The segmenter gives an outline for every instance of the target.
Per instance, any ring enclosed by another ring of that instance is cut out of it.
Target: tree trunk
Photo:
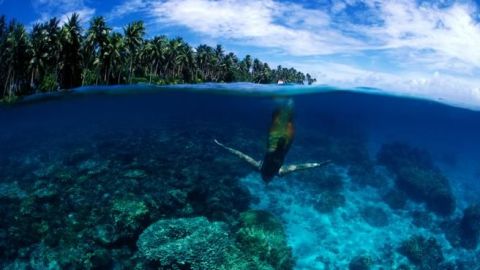
[[[6,95],[9,83],[12,70],[10,67],[9,69],[5,83],[3,95],[5,97]]]
[[[132,73],[133,59],[133,55],[130,60],[129,75],[129,83],[131,84],[132,77]]]

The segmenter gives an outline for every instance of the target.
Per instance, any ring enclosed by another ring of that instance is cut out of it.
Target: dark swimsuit
[[[270,127],[267,148],[267,152],[262,162],[260,170],[262,178],[267,183],[271,181],[273,177],[277,175],[284,162],[285,157],[293,141],[294,134],[292,110],[292,106],[282,106],[273,113],[272,122]]]

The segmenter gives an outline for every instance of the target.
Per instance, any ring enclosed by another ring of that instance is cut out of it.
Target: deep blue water
[[[271,86],[258,89],[254,86],[234,84],[232,94],[224,94],[226,85],[177,86],[167,90],[142,86],[81,89],[69,94],[36,97],[17,104],[0,107],[0,173],[2,213],[0,232],[1,267],[19,268],[29,266],[39,269],[50,263],[61,268],[128,268],[134,265],[157,268],[139,259],[136,243],[140,233],[159,219],[206,216],[210,221],[223,221],[234,233],[238,214],[251,208],[269,211],[281,220],[296,261],[295,269],[347,269],[366,256],[372,269],[401,269],[402,264],[419,269],[475,269],[480,257],[478,248],[455,243],[455,238],[475,238],[476,227],[469,236],[447,229],[461,224],[464,209],[477,202],[480,189],[480,112],[424,100],[372,94],[328,88],[295,87],[301,94],[290,97],[288,88]],[[278,178],[266,187],[254,170],[213,143],[213,139],[217,139],[258,159],[263,158],[271,116],[281,99],[293,98],[296,135],[285,164],[331,159],[334,164],[328,168],[296,173],[284,178]],[[390,208],[383,195],[399,188],[400,171],[415,167],[416,154],[405,154],[406,149],[420,149],[434,164],[425,170],[439,171],[447,180],[455,201],[454,211],[446,215],[435,212],[429,205],[431,199],[409,194],[410,190],[405,190],[407,205],[400,209]],[[419,235],[435,238],[444,254],[442,260],[418,263],[399,250],[408,238]],[[332,185],[318,186],[315,182],[326,174],[338,174],[344,185],[334,192],[342,195],[345,201],[327,211],[318,210],[312,201],[325,200],[317,194],[330,194]],[[125,198],[147,204],[148,214],[130,227],[118,223],[130,213],[116,217],[115,201]],[[396,142],[403,146],[391,156],[414,160],[396,171],[376,158],[383,145]],[[377,205],[389,218],[389,225],[375,226],[362,216],[366,205]],[[121,237],[106,244],[97,243],[94,232],[99,224],[110,224]],[[370,235],[374,240],[392,237],[391,255],[387,256],[383,242],[365,244]],[[163,201],[173,192],[185,193],[176,203]],[[416,212],[428,217],[423,225],[413,225]],[[337,242],[308,242],[306,238],[333,239],[337,228]],[[330,221],[316,227],[307,217]],[[21,195],[8,193],[15,181]],[[41,197],[38,193],[46,190],[56,195]],[[90,255],[80,260],[76,252]],[[400,235],[394,230],[405,227],[410,224]],[[72,226],[71,215],[80,217]],[[356,181],[358,175],[363,175],[368,180]],[[256,91],[266,90],[269,94],[257,95]],[[70,246],[82,246],[73,251],[67,251]],[[347,244],[349,234],[356,243]],[[74,238],[72,234],[82,234],[83,238]],[[72,174],[64,179],[59,173]],[[126,172],[138,172],[136,177]]]

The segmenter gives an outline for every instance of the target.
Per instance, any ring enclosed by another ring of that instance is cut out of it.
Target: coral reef
[[[449,215],[453,213],[456,206],[456,202],[451,187],[447,178],[441,174],[439,170],[434,165],[429,155],[425,151],[399,143],[392,143],[390,144],[384,144],[378,154],[378,159],[379,163],[387,167],[390,171],[396,175],[396,186],[407,194],[411,198],[417,201],[424,202],[430,210],[440,215]]]
[[[288,248],[282,225],[273,215],[263,211],[248,211],[241,214],[239,227],[233,237],[229,232],[227,224],[220,222],[210,222],[204,217],[168,219],[158,221],[149,226],[139,237],[137,242],[139,257],[148,260],[143,265],[149,267],[167,269],[219,269],[246,270],[250,269],[273,270],[285,270],[292,269],[294,263],[290,248]]]
[[[209,222],[205,217],[198,217],[196,218],[187,218],[160,220],[149,226],[140,236],[137,243],[140,254],[148,260],[156,262],[159,266],[172,268],[176,267],[180,269],[215,269],[224,262],[224,257],[228,247],[233,244],[229,238],[228,233],[225,229],[226,225],[220,222]]]
[[[104,269],[116,264],[129,269],[142,266],[143,262],[136,259],[136,242],[141,232],[154,220],[192,215],[197,216],[203,215],[215,220],[227,221],[233,223],[237,220],[239,213],[248,209],[250,197],[247,191],[239,185],[237,179],[244,171],[236,166],[234,160],[219,159],[212,162],[218,154],[199,141],[204,139],[204,134],[183,134],[179,137],[172,134],[159,141],[162,132],[151,129],[147,131],[129,131],[125,133],[84,135],[84,141],[78,138],[64,138],[65,144],[58,140],[39,149],[33,141],[31,149],[9,156],[8,166],[2,173],[6,179],[15,178],[20,181],[0,183],[0,268],[16,268],[23,264],[26,268],[43,269],[50,267],[78,269]],[[231,260],[242,261],[246,270],[253,262],[243,259],[244,255],[239,251],[230,253]],[[189,146],[189,151],[183,151],[185,146]]]
[[[291,249],[287,244],[286,236],[281,222],[271,214],[265,211],[257,210],[251,210],[241,214],[240,219],[240,227],[236,234],[236,238],[242,251],[243,251],[250,256],[256,257],[259,261],[266,263],[276,270],[284,270],[293,269],[294,262]]]

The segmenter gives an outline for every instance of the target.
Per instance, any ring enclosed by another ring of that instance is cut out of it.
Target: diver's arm
[[[260,170],[261,164],[261,162],[255,160],[249,156],[235,149],[228,147],[214,139],[214,141],[215,143],[228,151],[241,159],[242,159],[254,167],[258,170]]]
[[[297,171],[315,168],[322,167],[327,165],[331,163],[331,162],[332,161],[329,160],[319,163],[314,162],[310,163],[297,164],[293,165],[285,165],[281,167],[278,174],[279,176],[283,176],[289,173],[295,172]]]

